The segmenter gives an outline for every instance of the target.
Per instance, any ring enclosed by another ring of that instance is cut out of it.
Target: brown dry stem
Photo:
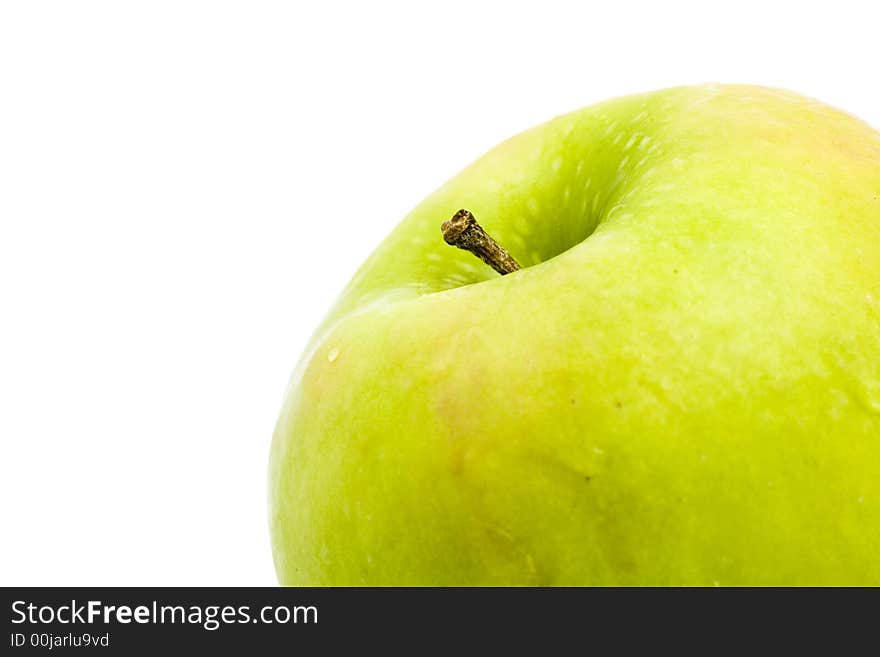
[[[449,244],[472,253],[494,269],[498,274],[504,275],[519,270],[520,266],[513,257],[490,236],[485,231],[476,220],[471,212],[461,209],[453,217],[442,224],[441,228],[444,240]]]

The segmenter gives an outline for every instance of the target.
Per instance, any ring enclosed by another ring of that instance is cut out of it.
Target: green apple
[[[275,565],[281,584],[306,585],[880,585],[880,133],[838,110],[785,91],[749,86],[708,85],[676,88],[616,99],[558,117],[502,143],[448,182],[408,215],[360,269],[314,337],[293,376],[273,439],[270,470],[270,518]],[[444,244],[439,225],[465,207],[523,268],[502,277],[471,254]]]

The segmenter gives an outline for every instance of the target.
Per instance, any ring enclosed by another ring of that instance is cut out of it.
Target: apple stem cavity
[[[521,268],[514,258],[487,233],[476,220],[472,213],[462,208],[450,219],[442,223],[441,228],[444,240],[448,244],[470,252],[490,266],[502,276],[516,271]]]

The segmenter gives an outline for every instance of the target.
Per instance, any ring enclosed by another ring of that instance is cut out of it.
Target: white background
[[[269,441],[287,379],[309,335],[356,267],[412,206],[471,160],[504,138],[552,116],[608,97],[684,83],[749,82],[782,86],[825,100],[880,126],[880,48],[876,2],[478,2],[154,2],[3,2],[0,6],[0,507],[0,585],[270,585],[275,582],[267,530],[266,475]],[[342,248],[330,255],[322,246],[342,237]]]

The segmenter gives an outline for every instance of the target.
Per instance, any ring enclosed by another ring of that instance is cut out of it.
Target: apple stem
[[[490,236],[479,224],[471,212],[461,209],[450,219],[442,223],[441,228],[444,240],[448,244],[472,253],[494,269],[498,274],[504,275],[519,270],[520,266],[513,257]]]

